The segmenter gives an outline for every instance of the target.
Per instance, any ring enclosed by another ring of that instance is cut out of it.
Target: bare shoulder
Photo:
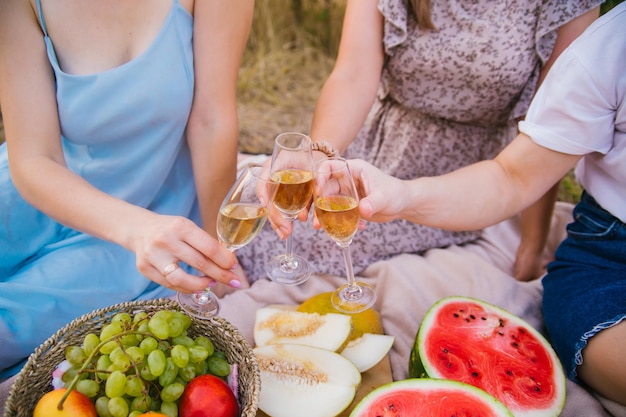
[[[36,22],[36,5],[35,0],[2,0],[0,3],[0,21],[8,24],[12,21],[18,19],[22,23],[25,21],[22,19],[29,19]]]
[[[37,18],[35,0],[1,0],[0,5],[0,51],[15,45],[20,47],[33,41],[41,36],[42,31]]]

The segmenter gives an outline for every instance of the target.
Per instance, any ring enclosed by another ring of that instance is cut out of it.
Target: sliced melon
[[[256,346],[261,346],[286,343],[312,346],[334,351],[338,350],[347,339],[351,331],[351,320],[350,316],[339,314],[327,314],[307,313],[270,307],[257,309],[254,330],[254,338]]]
[[[352,331],[348,339],[351,340],[361,337],[364,333],[383,334],[384,332],[379,312],[372,308],[356,313],[349,314],[341,312],[335,308],[331,301],[331,297],[335,292],[323,292],[315,295],[306,300],[297,307],[297,311],[311,313],[326,314],[330,313],[339,314],[348,314],[352,319]]]
[[[274,417],[322,417],[335,416],[347,408],[353,400],[361,380],[361,374],[351,362],[337,353],[324,349],[304,345],[284,344],[277,344],[258,347],[253,350],[259,362],[262,388],[259,399],[259,409],[268,415]]]
[[[381,361],[390,350],[395,340],[393,336],[368,333],[364,333],[360,338],[350,341],[344,349],[339,353],[354,364],[360,372],[365,372]]]
[[[452,416],[510,417],[514,415],[498,400],[484,391],[468,384],[450,380],[436,379],[408,379],[389,383],[375,389],[362,399],[355,407],[349,417],[409,416],[413,417]]]

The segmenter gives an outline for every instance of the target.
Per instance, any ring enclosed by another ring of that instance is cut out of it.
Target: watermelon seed
[[[472,314],[470,314],[470,318],[473,320],[475,320],[476,317]]]
[[[506,373],[506,375],[511,376],[513,376],[513,372],[511,370],[507,370]]]
[[[474,370],[471,374],[474,378],[478,378],[479,374],[475,371]]]
[[[498,333],[500,336],[504,336],[504,333],[502,331],[498,331]]]
[[[501,319],[499,319],[499,327],[504,327],[504,321]]]
[[[447,348],[443,348],[443,352],[446,353],[448,353],[449,352]]]
[[[454,313],[453,316],[453,317],[458,318],[459,316],[459,314],[458,313]]]
[[[482,315],[481,320],[486,321],[487,319],[487,318],[483,316]]]
[[[517,342],[514,342],[510,344],[515,348],[518,348],[519,346]]]

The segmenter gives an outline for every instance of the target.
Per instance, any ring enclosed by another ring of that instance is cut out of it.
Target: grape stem
[[[122,337],[131,334],[155,337],[151,332],[141,332],[136,330],[136,328],[131,328],[131,329],[121,332],[101,341],[92,351],[68,386],[66,391],[59,401],[57,407],[58,411],[63,409],[63,404],[67,398],[74,389],[80,378],[81,373],[83,373],[87,367],[93,360],[96,354],[98,354],[102,347],[109,342],[118,340]],[[138,326],[141,321],[135,324]]]

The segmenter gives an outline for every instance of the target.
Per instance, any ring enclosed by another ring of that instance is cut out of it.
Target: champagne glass
[[[231,253],[249,243],[262,229],[267,219],[267,204],[272,188],[267,174],[260,165],[248,165],[238,177],[222,203],[218,214],[217,225],[217,234],[219,240]],[[202,291],[190,294],[180,293],[176,294],[182,309],[193,316],[203,319],[209,319],[217,315],[220,310],[220,304],[218,299],[209,287]]]
[[[348,283],[343,285],[336,290],[331,297],[332,305],[343,313],[355,313],[366,310],[373,305],[376,299],[376,294],[373,286],[368,283],[356,281],[353,270],[350,249],[351,242],[357,231],[360,219],[358,206],[359,202],[358,194],[346,160],[340,157],[320,160],[316,165],[314,192],[314,208],[316,217],[323,229],[335,242],[342,250],[345,263]]]
[[[272,201],[274,207],[279,211],[281,216],[292,224],[300,212],[306,208],[310,202],[312,197],[314,163],[311,148],[311,139],[305,134],[293,132],[286,132],[278,135],[275,140],[270,169],[271,180],[278,185]],[[303,257],[293,253],[293,232],[286,238],[286,252],[271,259],[266,267],[266,271],[271,280],[287,285],[298,285],[309,279],[311,272],[311,267]]]

